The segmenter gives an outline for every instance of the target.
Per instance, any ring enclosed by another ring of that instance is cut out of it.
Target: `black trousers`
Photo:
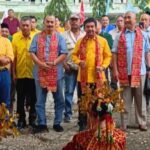
[[[17,79],[16,85],[17,97],[17,112],[19,115],[19,120],[17,121],[21,122],[25,122],[25,116],[26,118],[25,112],[25,108],[24,110],[25,104],[25,100],[28,100],[29,102],[30,107],[29,114],[29,124],[35,121],[36,117],[35,105],[36,101],[35,84],[34,79],[24,78],[20,79]]]
[[[79,113],[78,119],[78,123],[79,127],[84,128],[84,130],[87,126],[87,115],[88,114],[84,113],[85,114],[81,113],[80,108],[79,106],[79,108],[78,111],[79,109],[78,115]],[[81,97],[85,95],[85,94],[82,93],[81,87],[81,83],[79,81],[77,85],[77,89],[78,99],[82,100],[81,99]],[[95,87],[96,89],[95,83],[91,83],[89,84],[88,84],[91,89],[93,94],[94,94]],[[77,102],[80,103],[80,101]]]

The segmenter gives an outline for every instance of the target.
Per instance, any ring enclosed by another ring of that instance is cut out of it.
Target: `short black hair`
[[[58,19],[61,23],[62,21],[62,20],[59,16],[55,16],[55,19]]]
[[[12,9],[8,9],[8,12],[12,11],[13,12],[15,11]]]
[[[101,19],[102,18],[107,17],[109,20],[109,16],[107,15],[102,15]]]
[[[84,21],[83,25],[84,23],[84,29],[86,25],[88,23],[89,23],[93,22],[97,28],[97,24],[96,19],[95,19],[91,17],[92,18],[88,18]]]
[[[27,20],[31,21],[31,20],[30,16],[22,16],[21,19],[21,21],[27,21]]]
[[[5,28],[9,29],[8,25],[6,23],[2,23],[1,26],[1,28]]]
[[[36,23],[37,22],[37,18],[34,16],[30,16],[30,19],[35,19]]]

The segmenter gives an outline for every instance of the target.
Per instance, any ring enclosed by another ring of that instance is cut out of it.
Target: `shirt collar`
[[[146,30],[146,32],[150,32],[150,25]]]
[[[92,38],[89,38],[89,37],[85,35],[87,40],[96,40],[96,36],[98,35],[94,34],[96,35]]]
[[[115,30],[118,34],[120,32],[117,26],[115,29]]]
[[[131,32],[135,32],[136,31],[132,31],[128,29],[127,30],[126,28],[125,33]]]
[[[22,33],[21,31],[20,39],[24,39],[25,38]],[[31,39],[31,32],[29,36],[27,39]]]

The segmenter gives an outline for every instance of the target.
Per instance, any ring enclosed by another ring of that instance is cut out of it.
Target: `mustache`
[[[47,28],[53,28],[55,26],[48,25]]]
[[[88,30],[90,31],[86,31],[89,32],[95,32],[92,30]]]

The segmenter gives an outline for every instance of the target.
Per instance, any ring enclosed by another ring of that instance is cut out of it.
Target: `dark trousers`
[[[25,108],[24,110],[25,105],[25,101],[26,99],[28,100],[30,105],[29,116],[29,124],[35,121],[36,117],[35,105],[36,101],[35,84],[34,79],[24,78],[22,79],[17,79],[16,87],[17,95],[17,112],[19,115],[19,120],[17,121],[21,122],[25,122],[25,116],[26,118],[25,112]]]
[[[83,114],[80,110],[80,106],[79,108],[79,113],[78,120],[78,124],[80,128],[85,129],[87,128],[87,113],[85,113]],[[77,85],[77,89],[78,99],[81,100],[83,100],[80,98],[86,94],[84,94],[82,92],[81,88],[81,84],[79,81]],[[94,94],[95,87],[96,87],[94,83],[90,83],[89,85],[91,89],[93,94]],[[80,101],[77,102],[80,103]]]

